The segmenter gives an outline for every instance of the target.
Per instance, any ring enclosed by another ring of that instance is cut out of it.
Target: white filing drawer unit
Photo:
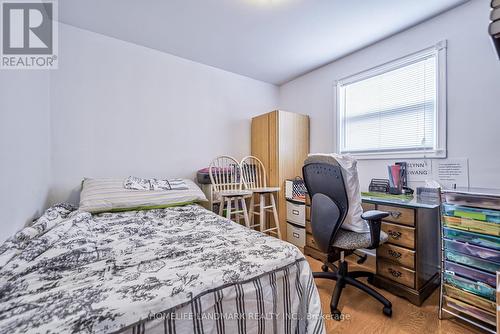
[[[294,225],[290,223],[287,223],[287,241],[291,243],[298,247],[302,248],[305,246],[306,236],[305,228]]]
[[[287,221],[300,226],[305,227],[305,216],[306,216],[305,212],[306,208],[305,207],[305,203],[300,204],[302,203],[293,202],[289,200],[287,200]]]

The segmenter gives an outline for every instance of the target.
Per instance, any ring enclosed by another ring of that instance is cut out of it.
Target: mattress
[[[295,246],[236,224],[196,205],[150,210],[113,213],[92,214],[74,209],[68,205],[59,205],[49,209],[34,225],[18,233],[0,246],[0,333],[34,333],[43,332],[66,333],[224,333],[252,332],[259,333],[324,333],[324,327],[319,296],[307,261]]]

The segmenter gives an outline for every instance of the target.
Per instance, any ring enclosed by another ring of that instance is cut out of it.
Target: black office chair
[[[313,236],[319,249],[328,256],[322,268],[323,272],[314,272],[313,277],[335,280],[337,281],[332,297],[330,307],[334,319],[341,320],[341,313],[338,308],[341,292],[347,283],[365,292],[383,304],[383,313],[390,317],[392,313],[392,303],[369,286],[357,280],[358,277],[367,277],[369,283],[373,283],[373,273],[362,271],[348,272],[348,263],[344,260],[344,256],[352,253],[357,249],[373,249],[377,247],[388,239],[387,233],[381,232],[381,219],[387,217],[390,213],[374,210],[363,213],[361,217],[367,221],[370,229],[370,233],[358,233],[342,229],[341,226],[347,215],[349,205],[341,167],[333,157],[317,155],[306,159],[303,168],[303,175],[305,184],[311,199],[311,227]],[[333,263],[334,259],[340,259],[338,268]],[[334,272],[328,272],[329,268],[333,268]]]

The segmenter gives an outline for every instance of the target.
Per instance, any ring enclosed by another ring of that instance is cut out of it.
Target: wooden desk
[[[362,197],[364,211],[375,209],[390,212],[391,216],[387,217],[382,223],[382,228],[389,236],[388,242],[377,248],[376,273],[373,284],[394,294],[405,298],[415,305],[420,305],[439,285],[439,256],[440,252],[439,243],[440,237],[439,225],[440,214],[439,203],[423,203],[415,200],[407,201],[370,197]],[[304,249],[305,254],[322,261],[326,260],[326,255],[318,250],[311,233],[310,222],[310,214],[306,218],[306,245]]]

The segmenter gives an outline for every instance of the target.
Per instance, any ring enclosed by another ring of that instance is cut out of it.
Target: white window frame
[[[406,56],[342,79],[335,83],[335,95],[336,121],[335,128],[337,133],[336,138],[336,152],[341,154],[348,153],[354,156],[358,159],[381,159],[404,158],[446,158],[447,154],[447,127],[446,123],[447,105],[447,75],[446,71],[447,67],[446,61],[447,55],[447,40],[439,42],[433,46]],[[436,91],[436,108],[434,124],[435,135],[433,149],[425,150],[412,150],[369,152],[347,152],[344,148],[345,111],[344,107],[344,86],[379,75],[411,64],[420,61],[430,55],[436,55]]]

